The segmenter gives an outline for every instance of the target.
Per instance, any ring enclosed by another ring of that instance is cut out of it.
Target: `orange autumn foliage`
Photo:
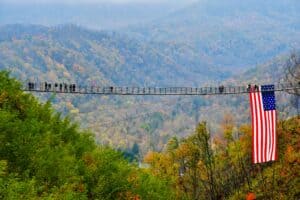
[[[256,199],[256,195],[255,194],[250,192],[250,193],[247,194],[246,199],[247,200],[255,200]]]

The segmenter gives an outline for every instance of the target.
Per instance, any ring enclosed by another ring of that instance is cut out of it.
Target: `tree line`
[[[174,137],[169,140],[163,151],[158,152],[150,151],[144,158],[144,164],[140,166],[134,162],[134,156],[140,152],[136,143],[129,153],[115,150],[110,147],[96,144],[93,134],[79,129],[77,124],[72,123],[70,119],[62,117],[59,113],[55,112],[49,102],[43,104],[30,94],[21,91],[21,84],[16,80],[10,77],[8,72],[0,72],[0,199],[151,199],[246,199],[300,199],[300,193],[300,137],[300,119],[296,117],[279,121],[277,125],[279,157],[276,162],[252,165],[251,160],[251,128],[248,124],[236,127],[232,115],[225,115],[221,127],[222,134],[218,137],[212,137],[206,122],[200,122],[195,129],[194,133],[187,137],[181,139]]]
[[[114,150],[110,147],[97,145],[92,134],[84,131],[79,130],[77,124],[72,123],[68,118],[64,118],[58,113],[53,110],[49,102],[43,104],[37,101],[37,99],[31,95],[21,91],[21,84],[13,78],[10,78],[8,72],[0,72],[0,193],[0,199],[173,199],[174,193],[168,185],[169,183],[154,176],[146,170],[138,167],[137,164],[131,163],[127,160],[122,152]]]

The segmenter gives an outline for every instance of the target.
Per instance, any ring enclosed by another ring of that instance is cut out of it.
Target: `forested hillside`
[[[0,69],[9,69],[15,77],[25,80],[55,81],[76,83],[86,85],[127,86],[218,86],[217,81],[227,85],[246,85],[250,83],[275,83],[284,77],[284,66],[288,59],[286,54],[237,76],[229,76],[229,73],[214,67],[210,68],[201,60],[197,60],[197,54],[192,54],[179,46],[174,46],[175,52],[168,54],[160,53],[169,46],[162,46],[158,49],[150,44],[137,41],[116,33],[93,31],[70,25],[55,27],[11,25],[0,28]],[[99,143],[112,145],[116,148],[127,149],[131,151],[134,146],[139,146],[139,154],[143,155],[150,149],[161,150],[171,136],[175,135],[180,137],[187,136],[196,124],[201,120],[209,120],[208,124],[213,134],[217,134],[225,114],[231,113],[237,124],[249,122],[248,95],[217,97],[131,97],[126,96],[118,97],[97,96],[89,95],[85,96],[57,94],[54,98],[49,95],[39,95],[40,100],[45,101],[49,99],[53,102],[54,108],[62,112],[64,116],[69,115],[72,121],[77,121],[82,128],[87,128],[95,132]],[[278,111],[281,117],[291,116],[295,114],[288,102],[288,95],[284,93],[278,93]],[[185,53],[177,54],[178,50]],[[194,56],[189,58],[186,54]]]
[[[162,53],[162,49],[171,48],[167,46],[156,47],[149,43],[142,42],[115,32],[94,31],[86,29],[73,25],[65,25],[53,27],[49,27],[33,25],[7,25],[0,27],[0,68],[9,69],[13,71],[12,73],[23,79],[37,78],[38,77],[44,81],[67,81],[76,82],[80,84],[87,84],[94,82],[102,85],[161,86],[197,85],[211,79],[220,80],[228,77],[229,73],[224,73],[224,70],[218,69],[208,63],[204,60],[197,60],[195,55],[186,56],[188,52],[178,53],[184,46],[177,46],[174,52]]]
[[[90,0],[0,0],[0,199],[9,200],[27,199],[38,200],[74,199],[99,200],[174,200],[269,199],[300,200],[300,88],[276,92],[276,105],[278,145],[278,159],[274,162],[253,165],[251,161],[251,138],[249,93],[202,95],[126,95],[69,93],[25,91],[22,85],[27,86],[34,82],[55,87],[61,83],[87,89],[98,87],[109,87],[112,92],[119,86],[128,88],[167,87],[203,88],[217,90],[226,87],[287,83],[300,84],[300,0]]]
[[[92,134],[78,129],[78,125],[71,122],[68,118],[64,118],[57,112],[53,110],[49,102],[44,104],[38,102],[36,98],[29,94],[23,93],[20,89],[21,84],[14,79],[9,78],[7,72],[0,72],[0,193],[0,199],[8,200],[15,199],[86,199],[131,199],[135,198],[148,199],[173,199],[174,192],[171,189],[168,182],[151,175],[145,170],[139,168],[134,164],[130,164],[124,157],[122,153],[114,150],[110,147],[96,145]]]
[[[179,199],[248,199],[300,199],[300,168],[299,139],[300,123],[299,118],[293,118],[286,121],[281,121],[277,123],[279,152],[278,161],[261,164],[251,164],[251,135],[252,137],[251,128],[247,125],[243,125],[236,129],[235,124],[228,118],[222,122],[222,134],[218,137],[212,137],[207,127],[206,123],[199,123],[193,134],[186,138],[179,140],[175,137],[171,139],[163,152],[150,152],[145,156],[144,161],[150,165],[150,171],[156,176],[164,179],[173,181],[173,186],[176,190],[176,198]]]
[[[209,80],[222,80],[231,74],[214,67],[202,60],[198,60],[196,54],[189,55],[190,51],[186,52],[180,46],[176,46],[175,51],[168,54],[161,53],[161,48],[170,48],[164,45],[158,49],[151,44],[138,41],[117,33],[93,31],[70,25],[52,27],[21,25],[8,25],[0,27],[0,69],[9,69],[14,76],[24,80],[32,80],[70,82],[84,85],[131,86],[198,86]],[[181,133],[183,129],[186,135],[188,127],[181,122],[188,120],[194,125],[194,118],[177,115],[186,110],[180,107],[182,103],[177,104],[177,98],[159,98],[106,97],[90,96],[58,95],[53,99],[54,107],[63,113],[71,115],[72,120],[80,122],[81,127],[89,128],[97,133],[97,138],[101,138],[101,143],[107,143],[122,148],[131,148],[136,142],[144,146],[143,153],[152,146],[149,137],[159,138],[154,148],[161,149],[171,135]],[[50,98],[47,94],[40,97],[45,101]],[[192,107],[186,112],[193,113]],[[189,100],[183,104],[188,105]],[[168,129],[172,126],[173,130]]]
[[[208,59],[212,65],[222,68],[230,68],[234,70],[242,69],[266,62],[283,53],[299,47],[300,29],[300,12],[299,14],[300,4],[298,0],[267,0],[263,1],[257,0],[246,1],[232,0],[225,0],[221,1],[215,0],[200,0],[189,6],[143,26],[135,26],[130,28],[129,35],[135,33],[138,38],[142,40],[150,41],[158,45],[165,44],[175,45],[185,44],[197,54],[199,60],[204,60]]]
[[[143,199],[147,200],[162,199],[242,199],[249,197],[259,199],[300,199],[299,171],[300,161],[299,147],[300,123],[299,118],[293,118],[277,122],[279,153],[277,162],[253,165],[251,161],[251,128],[247,125],[243,125],[236,129],[233,121],[227,116],[221,124],[222,128],[218,137],[212,137],[205,122],[199,123],[194,132],[184,139],[173,137],[162,152],[148,152],[143,161],[148,164],[148,168],[140,168],[124,159],[125,154],[113,150],[109,147],[96,144],[91,133],[79,130],[76,124],[71,122],[52,109],[49,102],[45,104],[41,103],[34,97],[21,91],[19,82],[9,77],[8,72],[0,72],[0,199],[7,199]]]

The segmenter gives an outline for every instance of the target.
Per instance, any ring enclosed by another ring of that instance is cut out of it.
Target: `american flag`
[[[276,145],[277,147],[276,126],[276,111],[274,85],[263,85],[256,87],[251,87],[249,95],[250,99],[250,103],[252,118],[252,157],[253,163],[260,163],[277,160],[277,150]]]

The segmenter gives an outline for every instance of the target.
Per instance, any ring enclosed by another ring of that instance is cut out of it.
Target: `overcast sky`
[[[31,3],[38,4],[45,4],[45,3],[49,4],[53,3],[58,4],[56,3],[63,4],[86,4],[91,3],[95,4],[106,3],[167,3],[165,2],[172,3],[188,3],[198,1],[196,0],[0,0],[0,3],[8,3],[27,4]]]

